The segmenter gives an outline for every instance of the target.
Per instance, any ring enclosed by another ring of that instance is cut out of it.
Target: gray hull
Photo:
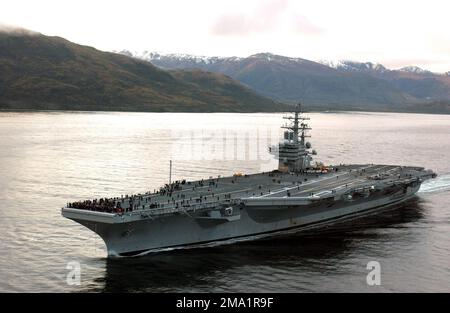
[[[236,212],[233,219],[208,219],[200,218],[190,214],[180,214],[157,218],[130,222],[110,223],[95,222],[77,219],[73,216],[69,217],[91,229],[101,236],[105,242],[109,256],[129,256],[143,254],[154,251],[192,246],[203,246],[232,243],[238,241],[251,240],[276,235],[287,232],[294,232],[323,226],[341,220],[353,218],[373,213],[386,207],[409,199],[419,190],[420,184],[389,195],[372,195],[370,199],[364,198],[352,201],[344,200],[289,207],[270,206],[260,207],[245,207]]]

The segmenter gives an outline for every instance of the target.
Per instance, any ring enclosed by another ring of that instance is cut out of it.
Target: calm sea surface
[[[91,291],[166,292],[212,291],[227,292],[304,292],[324,291],[335,292],[450,291],[450,116],[382,113],[311,113],[312,143],[318,154],[316,159],[328,164],[351,163],[371,163],[417,165],[436,170],[438,178],[424,184],[416,197],[396,210],[358,220],[319,232],[209,248],[177,250],[135,258],[107,259],[104,243],[95,234],[60,215],[60,208],[70,201],[143,192],[157,188],[168,181],[168,160],[173,159],[173,179],[197,179],[220,175],[231,175],[236,172],[252,173],[275,168],[277,163],[265,148],[279,135],[282,114],[191,114],[139,113],[77,113],[63,112],[15,113],[1,112],[0,121],[0,292],[80,292]],[[81,286],[71,286],[66,283],[67,263],[75,260],[81,264]],[[381,286],[367,286],[367,263],[373,260],[381,263]]]

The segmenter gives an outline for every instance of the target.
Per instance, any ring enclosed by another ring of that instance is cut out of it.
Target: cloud
[[[296,14],[292,16],[291,24],[293,32],[298,34],[311,35],[319,35],[323,33],[324,29],[310,22],[306,17],[301,15]]]
[[[0,32],[5,33],[11,34],[30,35],[36,35],[40,33],[36,32],[23,28],[15,26],[4,24],[0,23]]]
[[[287,9],[288,1],[286,0],[273,0],[264,2],[253,12],[249,13],[225,14],[221,15],[212,27],[212,35],[225,36],[235,35],[244,36],[253,33],[264,32],[272,29],[277,25],[280,16]]]
[[[219,16],[212,28],[212,34],[219,36],[246,36],[253,33],[260,33],[272,31],[278,27],[283,26],[288,27],[284,31],[296,34],[311,35],[319,35],[323,33],[324,29],[312,23],[309,19],[302,15],[297,13],[291,13],[288,0],[269,0],[261,3],[253,12],[226,14]]]
[[[447,56],[450,54],[450,35],[435,34],[427,37],[427,42],[428,44],[431,48],[434,53],[436,53]]]

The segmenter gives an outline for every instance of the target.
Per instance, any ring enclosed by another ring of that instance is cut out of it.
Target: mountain
[[[425,70],[419,67],[415,66],[409,66],[401,68],[398,71],[404,72],[417,74],[422,75],[429,75],[429,74],[433,75],[433,73],[431,71]]]
[[[287,107],[260,96],[248,88],[222,74],[208,73],[200,73],[196,71],[168,71],[158,68],[147,62],[119,54],[99,51],[91,47],[79,45],[58,37],[49,37],[38,33],[20,32],[0,32],[0,109],[92,110],[125,111],[226,111],[246,112],[283,110]]]
[[[429,103],[450,103],[450,75],[438,74],[415,67],[406,67],[399,70],[391,70],[380,64],[368,62],[342,61],[333,62],[325,61],[316,62],[300,58],[294,58],[265,53],[256,54],[245,58],[233,57],[213,57],[195,56],[183,54],[164,54],[146,51],[142,53],[136,53],[125,50],[120,52],[141,59],[148,61],[161,68],[168,69],[197,69],[225,74],[241,82],[261,94],[280,101],[294,102],[300,99],[313,106],[325,108],[340,109],[395,110],[401,111]]]
[[[378,73],[382,73],[388,70],[382,65],[378,63],[367,62],[361,63],[363,62],[348,61],[344,60],[338,61],[331,61],[323,60],[318,62],[341,71],[353,72],[374,73],[372,72]]]
[[[450,101],[450,76],[446,74],[438,74],[421,68],[416,66],[409,66],[401,68],[397,70],[389,70],[380,64],[353,62],[355,61],[338,61],[336,62],[323,62],[326,64],[340,71],[349,72],[362,72],[368,75],[387,81],[396,88],[420,100],[425,101],[441,102]]]

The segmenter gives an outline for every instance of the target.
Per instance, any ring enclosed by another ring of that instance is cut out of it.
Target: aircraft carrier
[[[377,212],[414,196],[423,181],[437,176],[434,172],[420,167],[393,165],[355,164],[326,166],[320,163],[313,163],[312,156],[316,154],[307,140],[310,128],[299,103],[292,114],[286,117],[284,137],[277,147],[269,148],[278,155],[279,163],[278,168],[272,171],[253,174],[237,173],[229,177],[217,177],[195,181],[170,181],[158,190],[135,195],[80,201],[67,204],[62,210],[62,215],[83,225],[95,232],[104,240],[109,256],[133,256],[176,248],[209,246],[259,238],[319,227],[339,221]]]

